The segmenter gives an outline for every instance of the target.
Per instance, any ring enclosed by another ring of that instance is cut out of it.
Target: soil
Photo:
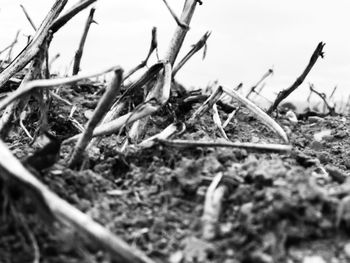
[[[290,122],[286,117],[279,115],[276,119],[288,133],[293,149],[291,153],[255,152],[243,149],[225,148],[177,148],[156,142],[153,147],[144,149],[131,145],[122,154],[119,150],[126,132],[102,138],[79,171],[66,168],[67,160],[75,143],[62,145],[59,160],[50,170],[37,175],[52,191],[106,227],[129,244],[140,249],[156,262],[223,262],[227,263],[270,262],[350,262],[349,226],[350,208],[348,195],[350,191],[349,120],[348,116],[311,117],[297,123]],[[25,197],[9,201],[4,191],[1,198],[0,231],[0,262],[33,262],[35,252],[40,253],[40,262],[113,262],[108,253],[102,250],[86,237],[80,235],[70,226],[59,224],[48,224],[38,211],[37,204]],[[179,105],[186,94],[179,92],[174,94],[169,103],[148,120],[142,140],[161,131],[171,123],[182,120],[186,123],[186,131],[175,138],[207,141],[223,140],[212,119],[212,112],[208,112],[191,124],[187,121],[200,104]],[[243,108],[236,117],[224,130],[231,141],[262,143],[281,143],[280,138]],[[202,217],[206,191],[211,181],[219,172],[228,180],[230,186],[224,200],[214,235],[210,240],[203,238],[203,224]],[[98,85],[86,83],[73,92],[67,87],[62,88],[60,95],[78,107],[73,117],[82,124],[86,124],[88,113],[95,107],[100,96]],[[79,132],[68,119],[71,107],[54,99],[49,112],[50,130],[57,135],[67,138]],[[30,140],[16,124],[6,139],[6,143],[18,158],[22,158],[34,152],[39,146],[30,144]],[[32,134],[35,130],[38,117],[35,108],[35,102],[31,102],[32,111],[24,123]],[[224,121],[229,114],[219,107],[220,118]]]

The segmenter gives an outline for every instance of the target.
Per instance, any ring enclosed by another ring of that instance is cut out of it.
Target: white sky
[[[273,97],[273,93],[291,85],[299,74],[303,71],[319,41],[325,41],[325,59],[318,61],[304,83],[294,94],[294,98],[305,100],[308,93],[308,82],[314,83],[316,88],[329,94],[335,85],[338,85],[337,98],[342,97],[346,100],[349,93],[350,81],[350,38],[348,34],[350,0],[296,0],[292,1],[270,0],[219,0],[203,0],[203,5],[197,7],[191,24],[191,28],[183,45],[182,54],[186,53],[192,45],[208,30],[212,31],[208,44],[207,58],[203,62],[199,53],[177,74],[177,80],[188,86],[202,87],[215,80],[230,88],[242,81],[246,89],[253,85],[272,65],[276,73],[267,82],[263,93],[269,97]],[[161,0],[130,0],[126,1],[108,0],[99,0],[96,4],[95,20],[99,23],[91,27],[88,37],[82,61],[82,71],[92,71],[118,64],[127,70],[136,65],[144,58],[148,50],[153,26],[158,27],[158,39],[161,58],[165,51],[175,27],[175,23]],[[23,4],[38,27],[54,1],[50,0],[0,0],[0,36],[0,50],[12,41],[17,31],[21,29],[21,44],[24,45],[26,39],[25,35],[34,33],[18,4]],[[71,62],[80,39],[88,11],[87,9],[71,21],[59,32],[55,35],[50,53],[54,55],[59,52],[61,56],[54,66],[56,70],[64,70]],[[184,1],[168,0],[171,5],[179,15]],[[69,0],[67,8],[78,1]]]

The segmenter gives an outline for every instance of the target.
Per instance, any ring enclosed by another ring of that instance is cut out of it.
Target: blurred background
[[[188,88],[203,88],[217,80],[224,86],[232,88],[243,82],[243,93],[247,93],[252,85],[256,83],[270,67],[275,73],[267,79],[262,94],[265,98],[259,98],[266,104],[275,98],[277,92],[290,86],[305,68],[315,48],[320,41],[325,42],[325,59],[318,61],[305,81],[289,99],[295,101],[305,101],[309,93],[309,83],[313,83],[316,89],[329,95],[337,85],[335,98],[346,102],[349,94],[350,80],[350,37],[347,29],[350,22],[350,2],[346,0],[331,1],[327,0],[290,1],[270,0],[232,0],[208,1],[204,0],[202,5],[197,7],[180,55],[181,58],[201,37],[208,30],[212,32],[208,40],[208,48],[206,58],[202,61],[202,52],[196,54],[177,75],[177,80]],[[125,1],[99,0],[94,5],[96,9],[94,18],[99,23],[91,26],[87,39],[81,65],[82,71],[95,71],[111,65],[121,65],[126,71],[135,66],[143,60],[149,48],[152,27],[156,26],[158,30],[159,55],[161,59],[167,48],[176,24],[161,0],[131,0]],[[0,13],[0,24],[1,28],[0,51],[13,41],[18,30],[20,30],[19,41],[14,51],[14,56],[25,46],[28,34],[33,36],[34,32],[19,6],[23,4],[36,25],[39,26],[55,0],[1,0]],[[71,73],[72,61],[80,40],[90,8],[79,14],[54,36],[50,51],[50,56],[61,55],[53,65],[53,72]],[[167,1],[180,16],[184,1],[175,0]],[[69,0],[66,9],[78,2]]]

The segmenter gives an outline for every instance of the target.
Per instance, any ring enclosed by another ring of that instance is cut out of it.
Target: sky
[[[319,91],[330,94],[334,87],[339,86],[335,96],[346,101],[350,91],[350,36],[348,32],[350,1],[346,0],[333,1],[329,0],[283,0],[227,0],[213,1],[203,0],[203,5],[197,7],[179,57],[183,56],[200,37],[208,30],[212,32],[209,38],[206,58],[202,61],[202,53],[196,54],[183,68],[176,77],[179,82],[190,88],[204,87],[216,80],[226,87],[235,87],[242,81],[244,85],[244,92],[248,92],[249,88],[256,83],[267,70],[272,67],[274,71],[273,76],[267,79],[263,95],[271,100],[275,97],[277,92],[290,86],[303,71],[319,41],[325,42],[325,58],[318,61],[302,85],[293,94],[291,99],[306,100],[309,83],[313,83]],[[126,1],[108,0],[100,0],[93,5],[97,8],[94,17],[98,24],[90,28],[82,60],[82,71],[95,71],[113,65],[120,65],[127,71],[143,60],[149,48],[152,27],[157,26],[160,59],[165,52],[176,26],[175,22],[161,0],[130,0]],[[34,34],[19,5],[23,4],[38,27],[54,2],[50,0],[0,0],[0,23],[1,27],[0,50],[12,42],[17,31],[21,30],[19,43],[15,51],[19,52],[26,42],[26,36]],[[60,58],[53,64],[53,71],[71,72],[71,63],[80,40],[89,9],[79,14],[55,35],[50,50],[51,57],[60,52]],[[167,0],[177,14],[181,13],[183,1],[175,0]],[[66,9],[78,1],[69,0]]]

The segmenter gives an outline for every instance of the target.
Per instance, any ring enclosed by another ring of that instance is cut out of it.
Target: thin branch
[[[37,31],[37,27],[35,25],[33,21],[29,15],[25,8],[21,3],[20,6],[26,17],[29,22],[34,30],[35,31]]]
[[[332,99],[337,89],[337,87],[336,85],[333,89],[333,90],[330,96],[329,97],[330,101]]]
[[[216,142],[200,141],[182,140],[176,139],[178,140],[170,140],[158,139],[159,142],[166,145],[177,147],[223,147],[238,148],[250,150],[255,151],[260,151],[283,152],[289,152],[293,149],[291,145],[277,144],[260,144],[252,143],[230,142]]]
[[[326,43],[320,42],[313,53],[307,66],[303,72],[290,87],[286,89],[281,91],[274,102],[267,111],[268,114],[270,114],[275,110],[277,109],[278,105],[303,83],[303,82],[315,64],[319,57],[323,58],[324,54],[323,49]]]
[[[72,75],[77,75],[80,69],[80,64],[83,53],[84,46],[86,41],[87,35],[89,31],[91,24],[96,22],[93,19],[95,8],[91,8],[89,15],[86,22],[83,34],[81,38],[81,39],[78,50],[76,52],[74,60],[73,69]]]
[[[192,56],[196,53],[202,48],[206,46],[206,42],[209,37],[211,33],[212,32],[207,31],[196,44],[193,45],[192,48],[184,57],[174,68],[172,77],[174,78],[177,73]]]
[[[69,167],[72,168],[78,164],[82,157],[82,155],[89,143],[93,135],[93,131],[97,125],[102,119],[103,117],[112,105],[115,98],[120,92],[120,87],[122,80],[122,75],[123,71],[121,68],[118,68],[114,71],[114,75],[111,81],[109,86],[97,105],[91,118],[90,118],[86,128],[83,134],[79,140],[69,161]]]
[[[50,11],[47,15],[39,28],[36,33],[33,39],[27,46],[11,63],[0,75],[0,92],[6,82],[17,72],[25,67],[33,58],[39,51],[41,46],[45,40],[49,32],[50,26],[54,20],[59,14],[62,10],[67,2],[67,0],[56,0],[56,1]]]

